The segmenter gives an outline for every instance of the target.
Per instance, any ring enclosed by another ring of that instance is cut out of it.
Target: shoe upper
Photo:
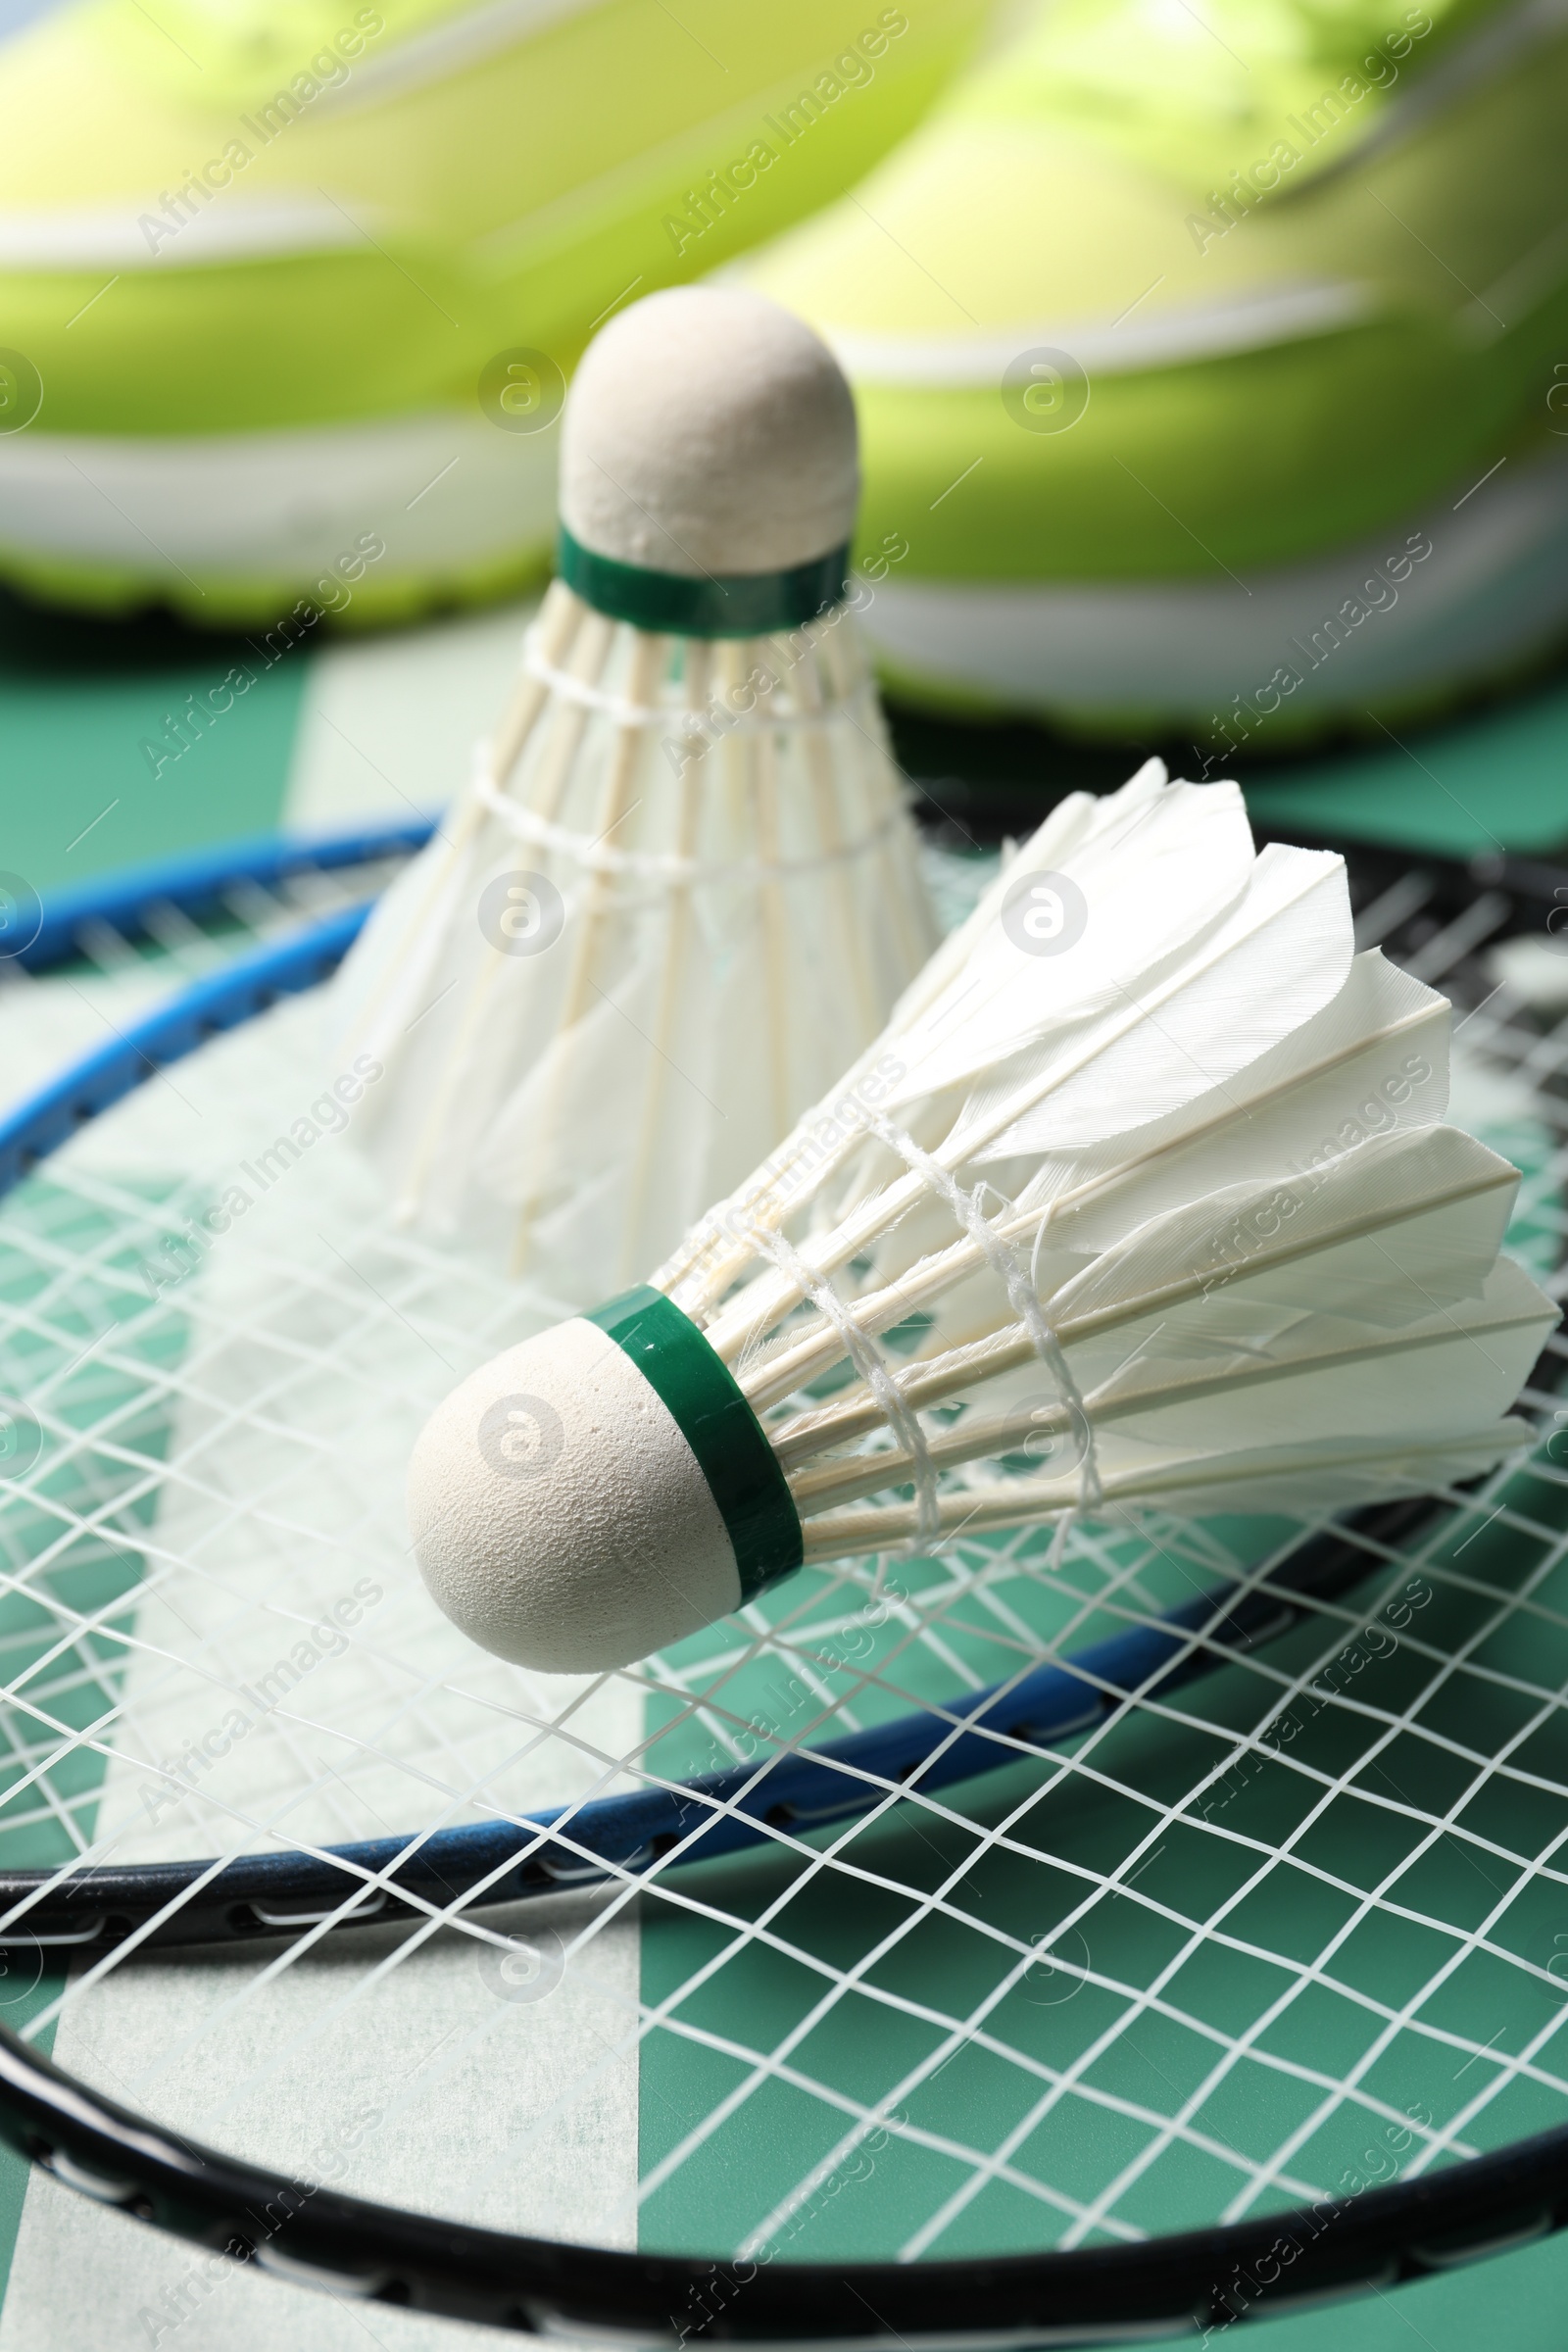
[[[1409,6],[1398,0],[1347,0],[1327,6],[1297,0],[1067,0],[1037,15],[992,62],[970,74],[941,111],[944,120],[1052,126],[1197,192],[1226,185],[1233,172],[1281,143],[1295,147],[1306,177],[1335,163],[1373,134],[1393,99],[1420,81],[1456,40],[1500,16],[1493,0],[1440,0]],[[1334,100],[1332,132],[1322,105],[1326,95]]]
[[[931,103],[980,24],[982,0],[912,0],[906,11],[862,0],[800,0],[786,11],[753,0],[89,0],[51,15],[0,48],[0,283],[6,337],[43,376],[42,430],[147,433],[215,432],[393,414],[454,398],[472,406],[477,371],[500,348],[528,345],[567,369],[605,312],[630,293],[694,275],[810,211],[870,165]],[[808,136],[768,133],[767,120],[790,107],[810,109]],[[761,141],[768,153],[742,183],[733,174]]]
[[[1374,301],[1429,302],[1442,312],[1482,300],[1487,284],[1560,212],[1554,155],[1536,129],[1557,103],[1565,28],[1532,0],[1470,0],[1394,10],[1374,0],[1335,9],[1288,0],[1071,0],[1040,11],[1014,41],[969,74],[910,139],[852,198],[750,265],[760,282],[847,328],[895,324],[960,338],[988,325],[1110,324],[1136,298],[1140,325],[1196,298],[1214,308],[1241,291],[1334,276],[1347,312]],[[1502,200],[1489,187],[1490,168],[1506,152],[1510,188]],[[1394,196],[1408,196],[1417,220],[1411,227]]]
[[[1067,0],[1036,9],[847,200],[746,261],[748,282],[802,312],[834,344],[860,398],[868,478],[864,538],[906,532],[922,570],[993,577],[1164,576],[1290,560],[1405,510],[1503,439],[1549,384],[1549,338],[1567,318],[1568,230],[1557,154],[1568,88],[1568,17],[1539,0]]]

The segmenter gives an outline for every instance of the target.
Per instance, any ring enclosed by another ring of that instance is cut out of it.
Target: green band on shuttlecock
[[[751,637],[798,627],[842,603],[848,590],[849,545],[786,571],[692,578],[632,565],[589,551],[563,525],[558,534],[558,574],[564,582],[596,611],[648,631],[704,638]]]
[[[603,1329],[649,1382],[676,1422],[696,1457],[731,1539],[745,1601],[803,1564],[803,1529],[785,1478],[759,1420],[730,1372],[695,1324],[662,1294],[641,1285],[592,1311],[585,1319]]]

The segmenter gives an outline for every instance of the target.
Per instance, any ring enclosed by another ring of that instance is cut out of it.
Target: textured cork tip
[[[592,1673],[642,1658],[740,1606],[741,1589],[734,1551],[718,1507],[686,1438],[661,1398],[616,1344],[598,1325],[576,1317],[496,1357],[458,1386],[429,1418],[412,1455],[408,1494],[411,1532],[419,1568],[438,1606],[473,1642],[503,1658],[547,1672]]]
[[[760,296],[739,289],[694,286],[658,292],[617,315],[589,346],[573,380],[564,416],[560,504],[563,523],[580,545],[600,557],[685,578],[779,572],[815,561],[849,542],[859,491],[855,410],[847,382],[827,347],[800,319]]]

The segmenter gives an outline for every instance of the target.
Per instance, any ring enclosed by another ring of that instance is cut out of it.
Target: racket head
[[[74,1906],[88,1871],[235,1856],[278,1868],[241,1951],[160,1958],[147,1936],[84,1934],[70,1981],[16,1902],[9,1930],[29,2039],[4,2049],[6,2129],[68,2180],[209,2243],[320,2271],[346,2291],[516,2325],[936,2339],[1157,2328],[1408,2274],[1552,2224],[1558,2173],[1556,1848],[1567,1779],[1552,1690],[1562,1597],[1554,1402],[1534,1464],[1399,1530],[1358,1535],[1363,1571],[1242,1655],[1211,1613],[1184,1636],[1213,1673],[1110,1688],[1082,1738],[950,1787],[888,1778],[850,1823],[767,1822],[749,1854],[692,1863],[689,1842],[573,1888],[573,1818],[650,1787],[672,1801],[714,1773],[753,1782],[803,1747],[899,1723],[1104,1641],[1162,1628],[1197,1589],[1277,1597],[1303,1530],[1172,1519],[1075,1532],[1060,1567],[1027,1532],[924,1562],[818,1569],[645,1669],[564,1687],[478,1657],[434,1620],[409,1560],[396,1503],[407,1440],[451,1378],[555,1313],[556,1301],[389,1231],[311,1048],[318,1006],[303,996],[195,1053],[49,1157],[4,1206],[7,1389],[24,1408],[7,1496],[12,1770],[0,1819],[7,1863],[46,1871]],[[1365,859],[1351,864],[1363,929],[1457,997],[1476,1123],[1526,1168],[1512,1242],[1539,1274],[1560,1255],[1561,1045],[1553,1020],[1493,986],[1487,940],[1541,922],[1540,890],[1439,866],[1424,897]],[[556,1889],[509,1912],[473,1884],[396,1920],[368,1917],[373,1869],[325,1903],[301,1897],[296,1863],[379,1835],[399,1855],[500,1821],[513,1858],[555,1805]],[[467,2161],[432,2182],[411,2118]],[[457,2053],[410,2041],[429,2013],[459,2018]],[[1512,1876],[1487,1912],[1470,1882],[1505,1858]],[[187,1874],[159,1908],[175,1921],[201,1898]],[[1486,889],[1511,903],[1487,934],[1471,915]],[[277,2089],[313,2052],[310,2097]],[[1498,1806],[1531,1805],[1525,1850]]]

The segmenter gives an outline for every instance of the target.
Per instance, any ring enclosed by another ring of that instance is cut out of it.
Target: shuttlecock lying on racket
[[[826,347],[789,314],[751,294],[698,287],[658,293],[616,317],[587,351],[567,399],[563,435],[561,574],[526,641],[516,694],[443,831],[388,894],[337,982],[338,1026],[387,1071],[355,1130],[386,1173],[404,1220],[477,1243],[516,1268],[537,1260],[557,1296],[592,1301],[667,1251],[710,1200],[738,1182],[871,1039],[936,941],[911,822],[849,604],[848,547],[858,497],[857,429],[849,388]]]
[[[731,1611],[803,1561],[913,1545],[1087,1509],[1317,1512],[1436,1487],[1494,1465],[1531,1434],[1507,1413],[1557,1313],[1500,1249],[1517,1178],[1510,1164],[1441,1119],[1446,1102],[1448,1004],[1374,953],[1354,955],[1344,865],[1331,854],[1254,845],[1235,787],[1169,784],[1153,762],[1112,799],[1061,805],[907,991],[884,1033],[753,1178],[700,1222],[648,1285],[500,1355],[452,1392],[416,1442],[409,1491],[416,1555],[441,1608],[486,1649],[550,1670],[622,1664]]]

